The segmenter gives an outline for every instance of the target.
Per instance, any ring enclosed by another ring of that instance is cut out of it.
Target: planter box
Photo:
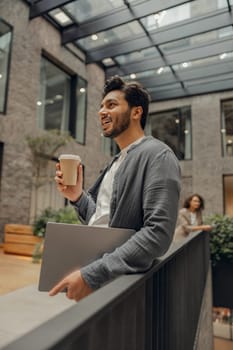
[[[217,307],[223,307],[233,309],[233,263],[231,262],[221,261],[216,264],[217,265],[212,267],[212,274],[213,296],[213,305]]]
[[[42,238],[33,235],[33,233],[32,226],[28,225],[10,224],[6,224],[5,226],[4,237],[4,242],[3,247],[4,253],[24,255],[28,256],[32,256],[33,252],[35,248],[35,244],[38,243],[42,242]]]

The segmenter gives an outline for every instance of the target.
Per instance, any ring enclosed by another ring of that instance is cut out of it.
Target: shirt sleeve
[[[177,216],[180,187],[180,169],[171,152],[166,152],[152,162],[142,183],[143,189],[143,203],[144,223],[143,227],[139,230],[125,243],[109,254],[104,254],[102,258],[82,268],[80,273],[92,289],[97,289],[103,284],[116,277],[123,274],[143,272],[149,269],[152,265],[155,259],[164,254],[169,247],[173,237]]]
[[[192,226],[190,220],[188,220],[187,215],[186,213],[186,216],[182,209],[179,213],[177,225],[177,227],[182,227],[183,232],[187,235],[192,231]]]
[[[96,205],[94,201],[90,195],[85,192],[84,191],[80,199],[76,202],[71,202],[70,200],[71,205],[75,208],[77,215],[81,222],[87,225],[91,217],[94,213],[95,211]]]

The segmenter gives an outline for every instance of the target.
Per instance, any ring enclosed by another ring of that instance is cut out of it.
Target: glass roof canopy
[[[128,79],[135,79],[141,82],[150,92],[152,101],[156,101],[226,90],[233,89],[233,0],[124,0],[77,0],[73,1],[55,0],[30,0],[26,1],[30,6],[30,20],[38,16],[43,16],[60,30],[62,45],[73,43],[86,54],[86,63],[96,63],[102,66],[105,71],[107,77],[117,74]]]

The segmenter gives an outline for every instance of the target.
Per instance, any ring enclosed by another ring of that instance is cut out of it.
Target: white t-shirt
[[[197,224],[197,218],[196,213],[192,213],[191,211],[191,224],[192,226],[196,226]]]
[[[108,226],[109,221],[110,207],[110,202],[112,195],[113,183],[116,172],[119,167],[125,158],[130,147],[135,144],[140,143],[145,136],[137,140],[125,148],[121,150],[120,155],[114,162],[111,167],[106,173],[102,181],[98,195],[96,205],[96,211],[90,219],[88,225]]]

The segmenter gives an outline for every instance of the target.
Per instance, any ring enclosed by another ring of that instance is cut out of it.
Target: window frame
[[[70,133],[70,134],[78,144],[85,145],[86,141],[86,136],[87,114],[87,80],[82,77],[76,73],[72,72],[68,69],[66,69],[62,63],[58,63],[57,59],[52,58],[51,56],[42,50],[41,59],[47,60],[50,64],[55,66],[58,69],[63,72],[70,77],[69,90],[70,90],[68,104],[69,102],[68,111],[69,115],[68,116],[67,126],[68,130],[62,130]],[[84,118],[83,137],[82,141],[77,140],[76,129],[77,116],[78,106],[78,101],[77,90],[79,78],[85,82],[86,94],[84,110]],[[39,82],[41,88],[41,78]],[[39,125],[38,115],[37,121]],[[48,130],[47,128],[43,130]]]
[[[9,31],[11,32],[11,37],[9,47],[9,53],[7,65],[6,72],[6,81],[4,89],[4,98],[3,107],[2,111],[0,108],[0,114],[5,115],[7,114],[8,97],[9,91],[10,72],[10,70],[12,54],[13,38],[14,30],[13,26],[5,21],[4,19],[0,17],[0,21],[2,21],[5,25],[9,27]]]
[[[193,139],[192,130],[192,106],[190,105],[186,105],[178,107],[177,107],[161,110],[155,112],[151,112],[148,117],[145,129],[149,128],[150,132],[150,135],[153,136],[151,131],[150,124],[148,127],[148,122],[152,117],[160,114],[164,114],[168,113],[177,112],[177,114],[182,116],[182,109],[189,109],[190,111],[190,158],[186,158],[180,159],[176,154],[176,156],[179,160],[180,161],[192,161],[193,159],[193,146],[192,137]],[[178,141],[179,143],[178,133],[177,136]],[[166,145],[166,142],[162,140],[160,141],[164,142]],[[181,149],[177,150],[180,151],[180,150]]]
[[[70,110],[69,127],[69,131],[71,135],[75,140],[78,144],[85,145],[86,143],[86,136],[87,116],[87,88],[88,84],[86,79],[84,79],[80,76],[77,74],[75,74],[71,76],[71,83],[70,104]],[[76,127],[78,110],[78,105],[79,103],[77,93],[78,84],[79,80],[81,80],[85,82],[86,95],[85,100],[84,111],[84,115],[83,136],[83,140],[81,141],[77,139],[76,131]]]
[[[224,215],[228,215],[231,216],[231,214],[227,213],[226,199],[226,195],[227,191],[225,184],[226,186],[226,181],[224,180],[228,177],[231,177],[233,182],[233,173],[231,174],[224,174],[222,177],[223,194],[223,209]]]
[[[225,129],[225,114],[223,108],[223,104],[227,102],[232,101],[232,105],[233,103],[233,97],[229,98],[220,100],[220,123],[221,131],[220,129],[221,135],[221,141],[222,157],[225,158],[229,157],[233,157],[233,143],[231,144],[232,150],[232,155],[228,154],[227,153],[226,145],[224,143],[224,135],[226,138],[226,132],[222,133],[224,132],[221,130]],[[232,110],[233,112],[233,108],[232,106]]]

